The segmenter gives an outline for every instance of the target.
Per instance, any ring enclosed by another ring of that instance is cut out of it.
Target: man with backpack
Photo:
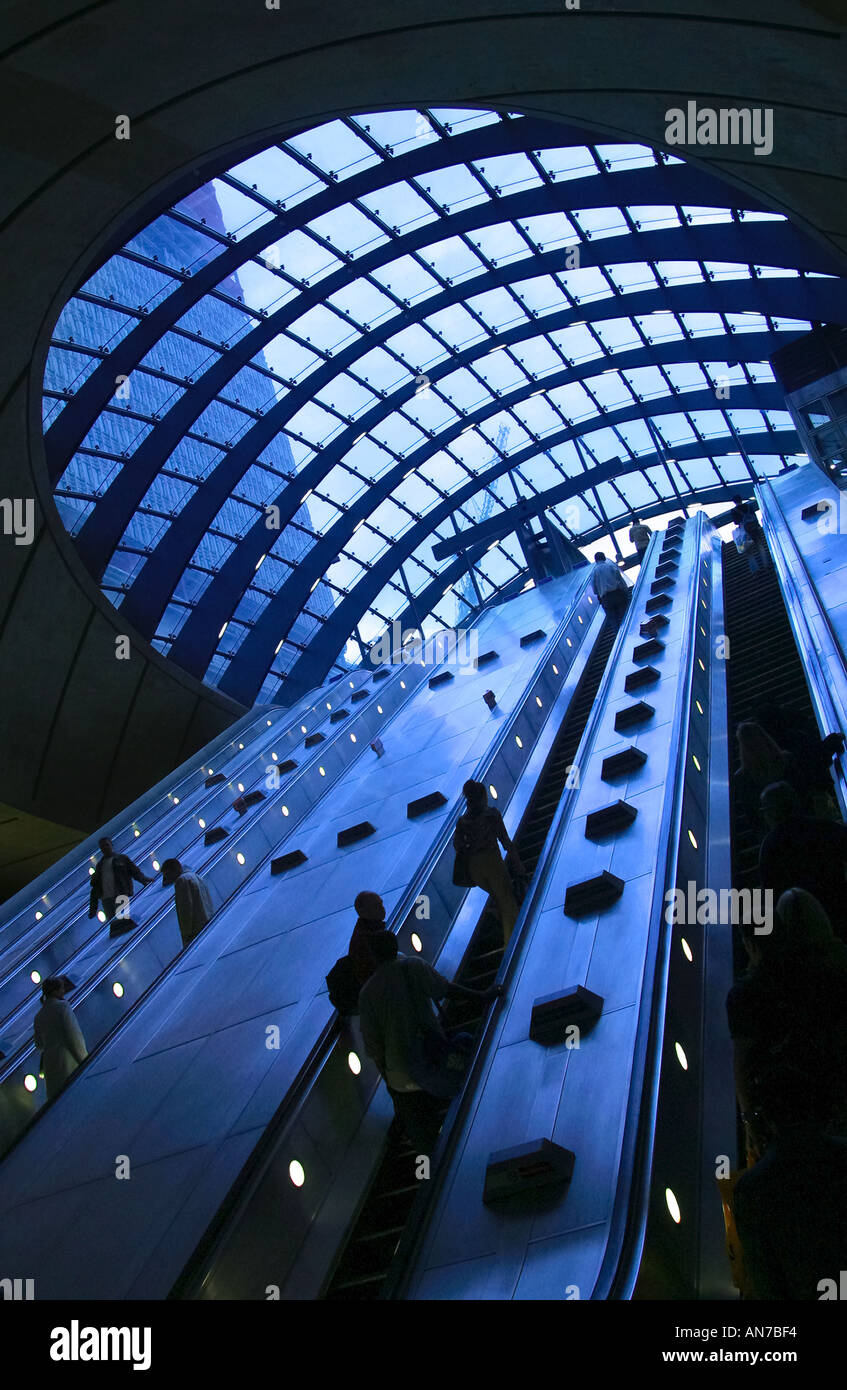
[[[362,890],[353,901],[357,919],[349,942],[347,954],[337,961],[326,978],[330,1002],[342,1016],[349,1016],[358,1012],[359,991],[377,967],[371,951],[370,942],[372,937],[385,931],[385,905],[378,893],[368,890]]]

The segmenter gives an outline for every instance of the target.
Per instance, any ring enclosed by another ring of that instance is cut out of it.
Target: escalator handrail
[[[133,821],[174,785],[176,779],[184,779],[196,771],[198,758],[208,751],[216,754],[226,742],[244,732],[256,718],[257,710],[251,710],[181,764],[108,821],[81,841],[35,879],[26,884],[0,906],[0,928],[30,908],[36,909],[44,893],[48,893],[65,879],[79,873],[85,874],[92,855],[97,850],[99,839],[105,836],[114,839],[131,827]],[[39,895],[32,897],[35,886],[40,886]],[[72,859],[74,863],[63,868]]]
[[[481,1075],[489,1039],[500,1001],[495,998],[483,1009],[477,1043],[471,1056],[459,1091],[451,1103],[431,1157],[429,1181],[416,1196],[379,1295],[380,1300],[388,1301],[400,1297],[409,1269],[425,1230],[428,1217],[443,1183],[459,1132],[459,1123],[465,1116]],[[504,994],[514,971],[514,961],[520,939],[531,911],[539,895],[539,885],[549,847],[554,838],[556,819],[566,798],[563,793],[527,893],[521,905],[511,936],[502,956],[496,979],[504,988]],[[592,647],[592,657],[604,627],[601,619]],[[531,799],[527,806],[527,814],[531,809]],[[574,760],[578,764],[578,750]]]

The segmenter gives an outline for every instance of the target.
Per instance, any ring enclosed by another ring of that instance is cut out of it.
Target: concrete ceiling
[[[0,802],[0,901],[6,900],[71,850],[85,837],[81,832],[21,812]]]
[[[134,633],[131,661],[115,660],[115,635],[127,630],[83,570],[52,506],[40,429],[40,383],[50,332],[66,298],[115,244],[215,168],[295,127],[333,115],[389,107],[468,105],[520,110],[663,146],[667,109],[694,100],[699,107],[772,107],[775,145],[767,157],[742,146],[678,150],[783,212],[847,263],[847,113],[844,3],[802,3],[798,0],[673,0],[612,0],[568,9],[568,0],[401,0],[366,0],[353,8],[284,0],[279,9],[240,0],[93,0],[42,0],[42,4],[6,4],[2,22],[2,159],[0,254],[7,273],[0,296],[4,326],[0,344],[0,445],[3,461],[2,496],[35,499],[37,524],[33,544],[20,546],[4,535],[0,590],[0,713],[8,733],[0,796],[17,808],[88,829],[124,804],[236,717],[239,706],[173,669]],[[116,117],[130,116],[131,139],[115,139]]]

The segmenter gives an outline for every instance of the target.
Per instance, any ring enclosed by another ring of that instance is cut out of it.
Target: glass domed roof
[[[43,384],[45,442],[57,507],[86,567],[125,620],[179,666],[245,703],[289,700],[353,664],[393,618],[424,630],[461,623],[473,609],[529,581],[526,559],[508,514],[549,517],[574,544],[619,555],[633,512],[650,520],[697,505],[721,513],[729,495],[804,458],[768,360],[778,347],[826,318],[846,319],[845,283],[827,252],[755,198],[668,153],[512,113],[442,109],[385,112],[338,119],[273,144],[202,185],[135,234],[75,292],[56,324]],[[494,542],[474,532],[483,522],[500,531]]]

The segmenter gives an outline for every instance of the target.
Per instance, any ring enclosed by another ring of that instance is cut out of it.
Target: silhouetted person
[[[754,573],[759,569],[767,569],[770,563],[764,533],[758,518],[755,503],[744,501],[740,495],[735,495],[732,499],[734,505],[732,517],[737,530],[732,535],[740,552],[742,548],[739,531],[747,538],[748,543],[743,552],[747,554],[750,572]]]
[[[98,901],[102,902],[103,910],[108,922],[112,920],[119,909],[119,899],[127,899],[126,906],[133,893],[133,880],[146,886],[154,881],[125,854],[115,852],[110,837],[103,837],[98,841],[102,856],[96,865],[90,881],[90,893],[89,918],[96,916]]]
[[[628,534],[630,542],[635,546],[639,563],[642,562],[652,535],[651,529],[637,517],[634,518]]]
[[[356,982],[360,990],[376,969],[376,963],[371,950],[371,940],[375,935],[384,933],[386,913],[384,903],[379,895],[371,891],[361,891],[353,903],[358,916],[348,947],[348,954]]]
[[[791,753],[803,773],[804,780],[810,791],[817,815],[838,816],[830,770],[834,761],[844,749],[845,740],[842,732],[833,732],[822,738],[816,726],[798,710],[781,706],[772,702],[764,702],[756,708],[755,720],[774,740],[780,747]]]
[[[820,1300],[825,1292],[837,1298],[841,1271],[847,1269],[847,1139],[825,1133],[827,1106],[818,1077],[790,1058],[779,1067],[763,1070],[756,1087],[759,1111],[770,1136],[760,1161],[739,1176],[734,1195],[735,1219],[753,1299],[789,1301]]]
[[[41,1054],[41,1066],[44,1076],[48,1101],[56,1096],[79,1065],[88,1055],[84,1038],[71,1007],[65,1000],[68,984],[66,976],[49,977],[42,982],[41,1007],[34,1019],[34,1044]]]
[[[834,933],[847,942],[847,826],[831,820],[804,815],[795,790],[788,782],[770,784],[763,792],[760,802],[762,816],[769,829],[759,851],[759,874],[762,887],[774,891],[774,902],[788,889],[795,886],[804,889],[818,899],[829,917]]]
[[[732,497],[733,507],[733,513],[737,515],[742,524],[747,525],[752,522],[761,530],[758,518],[757,507],[754,500],[744,500],[740,494],[737,494]]]
[[[509,941],[518,913],[518,906],[510,877],[499,850],[499,843],[506,849],[509,861],[516,872],[523,873],[523,866],[505,827],[502,816],[497,809],[488,805],[488,794],[484,784],[470,779],[462,786],[468,808],[458,819],[453,839],[454,850],[468,855],[469,875],[475,886],[482,888],[493,899],[503,932],[504,944]]]
[[[601,552],[596,552],[594,558],[592,588],[609,621],[615,628],[619,627],[627,608],[630,597],[630,590],[619,568],[614,564]]]
[[[750,963],[749,969],[728,992],[727,1003],[728,1027],[733,1040],[736,1090],[748,1137],[748,1151],[754,1155],[762,1151],[762,1135],[755,1118],[754,1070],[794,1061],[820,1080],[827,1090],[832,1115],[847,1119],[847,948],[833,936],[831,924],[821,904],[803,889],[791,888],[777,900],[770,933],[756,934],[753,923],[741,925],[742,936]]]
[[[737,726],[736,735],[740,765],[732,777],[732,792],[736,807],[741,809],[752,825],[759,830],[763,827],[760,818],[760,797],[765,787],[774,782],[788,780],[798,790],[802,779],[799,769],[793,757],[787,750],[779,748],[773,739],[754,721],[744,721]]]
[[[458,1092],[466,1062],[466,1050],[454,1039],[452,1046],[433,1008],[433,1003],[448,996],[490,1000],[502,994],[502,985],[480,992],[451,983],[424,960],[398,954],[396,935],[387,931],[374,935],[370,944],[377,968],[362,988],[359,1001],[361,1030],[365,1049],[383,1076],[394,1104],[396,1121],[419,1154],[430,1154],[438,1137],[444,1100]]]
[[[173,885],[177,916],[183,947],[187,947],[209,922],[214,911],[211,894],[204,880],[196,873],[184,867],[178,859],[171,858],[164,861],[162,868],[162,882],[165,887]]]

